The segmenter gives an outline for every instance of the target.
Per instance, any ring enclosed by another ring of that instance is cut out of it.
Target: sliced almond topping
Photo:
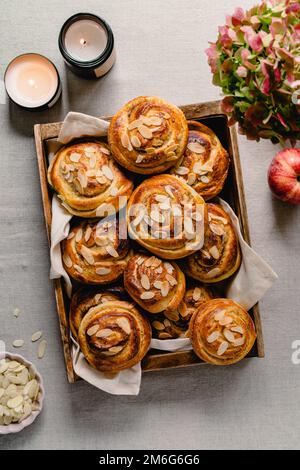
[[[47,345],[47,341],[46,340],[42,340],[39,344],[38,347],[38,351],[37,355],[39,359],[42,359],[44,357],[46,350]]]
[[[175,171],[177,174],[181,175],[185,175],[189,173],[189,169],[183,166],[179,166]]]
[[[83,171],[79,171],[77,177],[81,186],[83,189],[87,187],[88,183],[88,179],[86,173]]]
[[[87,243],[90,238],[92,232],[92,228],[89,226],[88,226],[85,233],[84,238],[84,239]]]
[[[195,287],[193,291],[193,295],[192,296],[194,301],[197,302],[199,299],[200,301],[201,295],[201,289],[199,287]]]
[[[121,142],[123,147],[129,150],[131,146],[131,144],[127,133],[123,133],[121,137]]]
[[[168,274],[166,274],[166,278],[171,286],[173,286],[177,285],[177,281],[172,275]]]
[[[207,272],[207,276],[210,278],[214,277],[220,274],[221,270],[218,268],[213,268],[213,269]]]
[[[170,327],[171,325],[171,321],[170,323],[169,319],[166,318],[163,323],[165,323],[163,324],[167,327]]]
[[[162,286],[162,281],[155,281],[153,285],[154,285],[155,288],[160,290]]]
[[[69,255],[68,254],[64,254],[63,257],[63,261],[66,267],[71,268],[72,266],[72,261]]]
[[[83,268],[80,266],[76,264],[74,264],[73,268],[74,266],[74,268],[77,272],[82,273],[83,272]]]
[[[138,128],[139,133],[146,139],[151,139],[152,137],[152,132],[149,128],[142,124]]]
[[[114,178],[113,172],[112,171],[109,167],[108,165],[103,165],[102,167],[102,171],[105,177],[112,181]]]
[[[223,341],[220,345],[218,349],[217,354],[219,356],[223,355],[227,349],[229,345],[230,344],[226,341]]]
[[[168,293],[169,293],[170,287],[168,281],[163,281],[162,284],[161,289],[161,293],[162,297],[167,297]]]
[[[130,334],[131,332],[131,327],[129,321],[125,317],[121,317],[116,320],[116,323],[126,332],[124,333]]]
[[[225,310],[221,310],[217,312],[214,316],[214,318],[216,321],[220,321],[225,315],[226,311]]]
[[[77,243],[81,241],[83,234],[83,230],[81,228],[76,232],[75,239],[75,240]]]
[[[225,234],[224,228],[221,225],[217,224],[210,223],[209,226],[212,232],[216,234],[217,235],[221,236]]]
[[[144,260],[142,257],[139,257],[136,261],[136,262],[139,266],[143,264]]]
[[[154,256],[152,256],[145,261],[145,266],[148,267],[152,266],[155,261],[157,258]]]
[[[91,250],[85,246],[83,245],[81,248],[80,252],[83,257],[87,262],[88,264],[93,265],[94,265],[95,262],[93,254]]]
[[[89,160],[89,164],[90,168],[95,168],[97,160],[96,154],[94,153],[93,152],[90,156]]]
[[[166,332],[161,332],[158,334],[159,338],[160,339],[172,339],[172,335]]]
[[[150,283],[149,279],[147,275],[143,274],[141,277],[141,284],[144,289],[149,290],[150,288]]]
[[[113,196],[117,196],[118,192],[118,189],[115,187],[111,187],[110,190],[110,195]]]
[[[96,332],[96,337],[101,338],[105,338],[110,336],[113,332],[114,331],[108,328],[103,328],[98,331],[98,329],[94,331]],[[92,326],[91,330],[93,328]],[[93,332],[92,334],[94,334]],[[91,334],[90,336],[92,336]]]
[[[168,273],[171,274],[173,273],[173,269],[174,269],[172,265],[168,262],[164,262],[163,264]]]
[[[88,336],[92,336],[96,334],[97,333],[99,329],[99,325],[94,325],[87,330],[87,334]]]
[[[18,347],[22,347],[24,344],[24,340],[20,339],[16,339],[18,340],[14,340],[12,344],[14,348],[15,347],[18,348]]]
[[[108,245],[104,248],[106,248],[107,253],[111,256],[115,258],[118,258],[119,256],[118,252],[117,252],[113,246],[109,245]]]
[[[187,180],[189,185],[193,185],[195,183],[196,179],[196,175],[194,173],[190,173],[188,176],[188,180]]]
[[[226,339],[230,342],[234,342],[235,340],[234,334],[229,330],[228,329],[224,329],[223,334]]]
[[[41,331],[36,331],[36,332],[32,334],[31,339],[32,342],[34,342],[38,340],[42,337],[43,332]]]
[[[195,153],[200,154],[204,152],[205,152],[205,147],[199,143],[197,142],[189,142],[187,146],[187,147],[190,151]]]
[[[160,117],[156,116],[151,116],[146,119],[148,119],[148,123],[151,125],[158,126],[160,126],[162,122],[162,119]]]
[[[164,195],[159,194],[155,196],[155,200],[160,203],[165,203],[167,200],[169,203],[169,197],[165,195]]]
[[[158,274],[160,274],[164,271],[163,270],[162,266],[160,266],[154,271]]]
[[[191,218],[187,217],[185,217],[184,220],[184,229],[187,235],[190,236],[194,236],[195,234],[195,232],[193,222]]]
[[[240,326],[234,326],[230,328],[231,331],[239,333],[243,335],[244,333],[244,329]]]
[[[165,311],[164,314],[169,320],[174,321],[175,321],[175,322],[179,320],[179,316],[178,312],[174,311],[170,312]]]
[[[207,176],[201,176],[200,179],[203,183],[209,183],[210,180],[209,179]]]
[[[143,292],[140,296],[141,299],[144,300],[148,300],[152,299],[155,295],[154,292],[150,291],[146,291],[148,292]]]
[[[215,341],[219,338],[220,334],[219,331],[215,331],[211,333],[207,338],[207,342],[210,343],[214,342]]]
[[[219,320],[219,324],[223,326],[230,325],[228,324],[232,323],[233,319],[232,318],[228,316],[225,316]]]
[[[159,321],[154,321],[152,324],[155,329],[160,331],[165,329],[165,325]]]
[[[137,157],[135,162],[137,163],[141,163],[143,161],[144,157],[143,155],[139,154]]]
[[[105,154],[106,155],[110,155],[110,151],[106,148],[104,147],[100,147],[101,152]]]
[[[139,148],[141,146],[141,142],[137,136],[133,135],[131,138],[131,142],[134,147]]]
[[[137,119],[133,121],[128,125],[128,129],[131,130],[132,130],[138,127],[142,124],[142,120],[141,119]]]
[[[114,346],[110,348],[109,347],[109,351],[112,353],[116,354],[120,352],[120,350],[121,352],[124,346]]]
[[[164,185],[164,188],[167,194],[168,194],[173,200],[175,196],[174,196],[172,187],[170,185],[166,185],[165,187]]]
[[[211,255],[212,255],[214,259],[218,259],[220,258],[220,254],[218,249],[217,246],[214,246],[210,248],[209,251]]]
[[[242,337],[237,339],[234,341],[234,346],[242,346],[244,344],[245,340],[245,339],[246,338]]]
[[[75,153],[73,153],[70,155],[70,159],[71,161],[76,163],[79,162],[80,158],[81,158],[81,154],[79,153],[74,152]]]
[[[15,397],[8,400],[6,406],[11,409],[15,409],[20,406],[23,402],[23,397],[24,396],[20,395],[15,396]]]
[[[95,270],[96,274],[101,275],[106,275],[110,273],[111,272],[111,268],[104,267],[100,267]]]

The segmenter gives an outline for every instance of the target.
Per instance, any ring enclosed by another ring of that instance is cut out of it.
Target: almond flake
[[[155,196],[155,200],[160,203],[165,203],[167,200],[169,203],[169,197],[165,195],[164,195],[159,194]]]
[[[237,339],[234,341],[234,346],[242,346],[244,344],[245,340],[245,339],[246,338],[242,337]]]
[[[227,349],[229,345],[230,344],[226,341],[223,341],[220,345],[218,349],[217,354],[219,356],[223,355]]]
[[[179,320],[179,314],[175,311],[169,312],[165,311],[164,314],[170,321],[175,321],[175,322]]]
[[[116,320],[116,323],[124,330],[126,334],[130,334],[131,332],[131,327],[129,322],[127,318],[121,317]]]
[[[144,213],[142,212],[140,212],[135,218],[132,222],[133,226],[136,227],[143,221],[144,217]]]
[[[17,396],[7,401],[7,407],[13,409],[15,409],[20,406],[23,402],[23,396],[21,395],[17,395]]]
[[[234,334],[229,330],[228,329],[224,329],[223,334],[226,339],[230,342],[234,342],[235,340]]]
[[[210,214],[210,216],[212,220],[216,220],[221,221],[225,226],[228,222],[227,219],[223,217],[218,216],[214,214]]]
[[[150,291],[146,291],[148,292],[143,292],[140,296],[141,299],[144,300],[148,300],[152,299],[155,295],[154,292]]]
[[[104,147],[100,147],[100,151],[106,155],[110,155],[110,151],[108,149]]]
[[[155,281],[153,285],[154,285],[155,288],[160,290],[162,286],[162,281]]]
[[[114,346],[110,348],[109,347],[109,351],[112,353],[116,354],[120,352],[120,350],[121,352],[124,346]]]
[[[110,190],[110,195],[113,196],[117,196],[118,192],[118,189],[114,187],[111,187]]]
[[[195,153],[200,154],[204,152],[205,152],[205,147],[197,142],[189,142],[187,146],[187,147],[190,151]]]
[[[211,255],[212,255],[214,259],[218,259],[220,258],[220,254],[218,248],[215,246],[214,246],[210,248],[209,251]]]
[[[222,271],[218,268],[213,268],[213,269],[207,272],[207,276],[210,278],[214,277],[220,274],[221,272]]]
[[[95,152],[94,154],[93,152],[90,156],[89,160],[89,164],[90,168],[95,168],[97,160]]]
[[[123,147],[129,150],[130,150],[130,147],[132,151],[132,147],[128,136],[127,133],[123,133],[125,134],[122,134],[121,138],[121,142]]]
[[[177,281],[174,277],[169,274],[166,274],[166,278],[171,286],[173,286],[177,285]]]
[[[187,235],[190,236],[194,236],[195,234],[193,222],[191,218],[185,217],[184,220],[184,229]]]
[[[162,122],[162,119],[160,117],[156,116],[151,116],[146,119],[148,119],[148,123],[151,125],[158,126],[160,126]]]
[[[239,333],[242,335],[244,334],[244,331],[242,327],[240,326],[234,326],[230,328],[231,331]]]
[[[94,325],[87,330],[87,334],[88,336],[92,336],[96,334],[97,333],[99,329],[99,325]]]
[[[76,232],[75,239],[75,240],[77,243],[81,241],[83,234],[83,230],[81,228]]]
[[[200,178],[201,182],[205,183],[209,183],[210,180],[209,179],[207,176],[201,176]]]
[[[95,274],[102,275],[106,275],[110,273],[111,272],[111,268],[101,267],[99,268],[97,268],[95,272],[97,273]]]
[[[149,128],[142,124],[138,128],[139,133],[146,139],[151,139],[152,137],[152,132]]]
[[[77,177],[82,188],[82,189],[86,188],[88,184],[88,180],[85,172],[83,171],[79,171]]]
[[[118,258],[119,256],[118,252],[117,252],[113,246],[109,245],[108,245],[104,248],[106,248],[107,253],[111,256],[115,258]]]
[[[150,288],[150,283],[149,279],[147,275],[143,274],[141,277],[141,284],[144,289],[149,290]]]
[[[132,144],[135,148],[139,148],[141,145],[141,143],[138,137],[134,135],[130,137],[132,138],[130,139]]]
[[[154,271],[158,274],[160,274],[164,271],[163,270],[162,266],[160,266]]]
[[[143,161],[144,157],[143,155],[139,154],[137,157],[135,162],[137,163],[141,163]]]
[[[74,264],[73,268],[74,266],[74,268],[77,272],[82,273],[83,272],[83,268],[80,266],[76,264]]]
[[[174,269],[172,265],[168,262],[165,262],[163,263],[165,268],[169,274],[172,274],[173,273],[173,269]]]
[[[69,240],[71,239],[76,235],[74,234],[76,233],[72,232],[68,235],[67,239]]]
[[[233,319],[232,318],[228,316],[225,316],[219,320],[219,324],[223,326],[230,325],[228,324],[232,323]]]
[[[144,260],[142,257],[139,257],[136,261],[136,262],[139,266],[143,264]]]
[[[209,226],[212,232],[216,234],[217,235],[221,236],[225,234],[224,228],[221,225],[217,224],[210,223]]]
[[[183,166],[179,166],[175,171],[177,174],[181,175],[185,175],[189,173],[189,169]]]
[[[85,242],[89,242],[88,241],[90,238],[92,231],[92,229],[89,225],[86,230],[84,238]]]
[[[70,155],[70,160],[75,163],[78,163],[81,157],[81,155],[82,154],[78,153],[75,152]]]
[[[32,334],[31,339],[32,342],[34,342],[38,340],[42,337],[43,333],[42,331],[36,331],[36,332]]]
[[[98,329],[97,327],[96,333],[96,337],[101,338],[105,338],[110,336],[113,332],[114,331],[108,328],[104,328],[98,331]]]
[[[155,329],[160,331],[165,329],[165,328],[164,324],[158,321],[154,321],[152,324]]]
[[[38,349],[38,351],[37,355],[39,359],[42,359],[44,357],[46,349],[47,343],[47,341],[46,340],[42,340],[39,344]]]
[[[170,287],[168,282],[167,281],[163,281],[162,284],[161,289],[161,293],[162,297],[167,297],[167,296],[169,292]]]
[[[103,165],[102,167],[102,171],[105,177],[112,181],[114,178],[113,172],[112,171],[109,167],[108,165]]]
[[[189,185],[193,185],[195,183],[196,179],[196,175],[194,173],[190,173],[188,176],[188,180],[187,181]]]
[[[167,194],[168,194],[173,200],[175,196],[174,196],[172,187],[170,185],[166,185],[165,187],[164,185],[164,188]]]
[[[95,262],[94,257],[91,250],[85,246],[83,245],[81,248],[80,252],[83,257],[87,262],[88,264],[93,265],[94,265]]]
[[[18,347],[22,347],[24,344],[24,340],[20,339],[16,339],[18,340],[14,340],[12,344],[14,348],[15,347],[18,348]]]
[[[72,266],[72,261],[69,255],[68,254],[64,254],[63,257],[63,261],[66,267],[71,268]]]
[[[217,312],[214,316],[214,318],[216,321],[220,321],[225,315],[226,311],[225,310],[221,310]]]
[[[200,300],[201,296],[201,289],[199,287],[195,287],[193,291],[193,293],[192,297],[195,302],[198,302],[196,301]]]
[[[207,341],[208,343],[212,343],[218,339],[220,335],[219,331],[215,331],[213,332],[207,337]]]
[[[153,264],[157,258],[154,256],[152,256],[145,261],[145,265],[146,267],[150,267],[154,265]]]
[[[137,119],[133,121],[128,125],[128,129],[131,130],[132,130],[138,127],[142,124],[142,120],[141,119]]]

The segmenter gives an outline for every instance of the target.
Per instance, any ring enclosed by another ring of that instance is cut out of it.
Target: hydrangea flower
[[[241,8],[236,8],[232,16],[226,16],[226,24],[219,27],[217,41],[211,44],[206,52],[213,77],[213,83],[221,88],[225,96],[222,102],[223,109],[228,115],[230,125],[238,121],[240,132],[252,139],[269,138],[275,143],[279,142],[283,145],[288,139],[293,145],[300,137],[300,0],[264,0],[246,12]]]

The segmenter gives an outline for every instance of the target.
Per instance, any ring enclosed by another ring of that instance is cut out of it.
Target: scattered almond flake
[[[87,187],[88,183],[88,180],[85,172],[83,171],[79,171],[77,175],[77,177],[81,186],[83,189]]]
[[[140,296],[141,299],[144,300],[148,300],[152,299],[155,295],[154,292],[150,291],[146,291],[148,292],[143,292]]]
[[[201,296],[201,289],[199,287],[195,287],[193,291],[192,297],[195,302],[198,302],[196,301],[200,300]]]
[[[157,210],[152,210],[150,214],[151,219],[155,221],[155,222],[162,223],[165,221],[165,217]]]
[[[110,204],[102,203],[104,204],[99,205],[96,210],[96,216],[98,217],[102,217],[111,210],[111,206]]]
[[[174,277],[169,274],[166,274],[166,278],[170,285],[173,286],[177,285],[177,281]]]
[[[179,166],[175,171],[177,174],[181,175],[185,175],[189,173],[189,169],[183,166]]]
[[[16,318],[19,317],[19,316],[21,312],[22,311],[18,308],[16,308],[13,310],[13,314]]]
[[[92,155],[91,153],[89,160],[89,164],[90,168],[95,168],[97,162],[97,158],[95,153],[93,153]]]
[[[124,346],[114,346],[110,348],[109,347],[109,351],[112,353],[116,354],[120,352],[120,350],[121,352]]]
[[[42,337],[43,333],[40,329],[39,331],[34,332],[31,337],[31,341],[34,342],[38,340]]]
[[[132,223],[134,227],[136,227],[142,222],[144,218],[144,214],[143,212],[139,212],[137,216],[133,219]]]
[[[83,268],[80,266],[76,264],[73,265],[73,266],[76,271],[80,273],[84,272],[83,271]]]
[[[137,265],[139,265],[139,266],[143,264],[144,260],[142,257],[139,257],[136,261]]]
[[[144,273],[141,277],[141,284],[144,289],[149,290],[150,288],[150,282],[149,277],[145,274]]]
[[[173,205],[172,208],[171,207],[174,217],[181,217],[182,215],[182,211],[180,206],[178,205]]]
[[[162,283],[161,290],[160,288],[162,297],[168,297],[166,296],[170,293],[169,292],[170,287],[168,281],[163,281]]]
[[[23,396],[21,395],[17,395],[17,396],[13,398],[8,400],[6,405],[7,405],[8,408],[15,409],[20,406],[23,402]]]
[[[130,150],[130,147],[132,147],[127,133],[123,133],[121,137],[121,142],[123,147],[129,150]]]
[[[67,238],[68,240],[72,239],[75,235],[75,233],[74,232],[70,232],[70,233]]]
[[[244,329],[240,326],[234,326],[230,328],[231,331],[239,333],[243,335],[244,333]]]
[[[217,246],[212,246],[209,250],[210,254],[212,255],[215,260],[216,258],[216,260],[220,258],[220,254],[218,249]]]
[[[200,179],[203,183],[209,183],[210,180],[209,179],[207,176],[201,176]]]
[[[211,258],[211,256],[209,252],[203,249],[200,250],[202,255],[209,259]]]
[[[156,116],[152,116],[148,117],[148,122],[150,125],[159,126],[161,125],[162,121],[162,119],[160,117]]]
[[[204,152],[205,152],[205,147],[199,143],[197,142],[189,142],[187,146],[187,147],[190,151],[195,153],[200,154]]]
[[[185,217],[184,220],[184,229],[187,235],[195,236],[195,232],[193,222],[191,218]]]
[[[118,192],[118,189],[115,187],[111,187],[110,190],[110,195],[113,196],[117,196]]]
[[[44,357],[47,345],[47,341],[45,340],[41,340],[41,341],[38,346],[38,353],[37,355],[39,359],[42,359]]]
[[[139,148],[141,146],[141,142],[139,138],[135,135],[131,136],[131,140],[130,138],[132,144],[135,148]]]
[[[220,274],[221,272],[222,271],[218,268],[213,268],[213,269],[207,272],[207,276],[210,278],[214,277]]]
[[[245,339],[246,338],[242,337],[237,339],[234,341],[234,346],[242,346],[244,344],[245,340]]]
[[[223,326],[230,325],[228,324],[232,323],[233,319],[232,318],[228,316],[225,316],[219,320],[219,324]]]
[[[153,285],[154,285],[155,288],[160,290],[162,286],[162,281],[155,281]]]
[[[111,268],[102,267],[95,269],[96,274],[101,275],[106,275],[110,273],[111,272]]]
[[[88,226],[85,233],[84,238],[85,242],[88,242],[90,238],[92,231],[92,230],[91,226]]]
[[[224,329],[223,334],[226,339],[230,342],[234,342],[235,340],[234,334],[229,330],[228,329]]]
[[[187,182],[188,182],[189,185],[193,185],[195,183],[196,179],[196,175],[193,173],[189,173]]]
[[[107,179],[103,176],[99,177],[96,178],[96,179],[98,183],[103,184],[107,183]]]
[[[92,336],[96,334],[97,333],[99,329],[99,325],[94,325],[87,330],[87,334],[88,336]]]
[[[152,324],[155,329],[159,331],[160,331],[165,329],[165,325],[162,322],[158,321],[153,321]]]
[[[99,330],[97,328],[96,333],[96,337],[101,338],[105,338],[110,336],[113,332],[114,331],[108,328],[104,328]]]
[[[196,162],[193,167],[193,171],[196,175],[200,175],[204,173],[203,172],[201,162]]]
[[[24,344],[24,340],[20,339],[15,339],[17,340],[14,340],[12,344],[14,348],[15,346],[15,348],[22,347]]]
[[[155,272],[158,274],[160,274],[164,271],[163,270],[162,266],[159,266],[156,270],[155,268]]]
[[[131,327],[129,322],[127,318],[123,317],[116,319],[116,323],[124,330],[126,334],[130,334],[131,332]]]
[[[218,339],[220,335],[219,331],[215,331],[213,332],[207,337],[207,341],[208,343],[212,343]]]
[[[224,316],[226,312],[225,310],[221,310],[219,311],[214,315],[214,319],[217,321],[221,320]]]
[[[223,355],[226,351],[229,345],[230,344],[226,341],[222,341],[218,349],[217,354],[219,356]]]
[[[175,322],[179,320],[179,316],[178,312],[174,311],[171,312],[165,311],[164,314],[169,320],[174,321],[175,321]]]
[[[100,151],[106,155],[110,155],[110,151],[108,149],[104,147],[100,147]]]
[[[169,113],[165,112],[163,114],[165,119],[170,119],[171,117]]]
[[[80,228],[76,233],[75,238],[75,240],[78,244],[81,240],[83,235],[83,230]]]
[[[166,185],[165,187],[164,185],[164,188],[167,194],[168,194],[173,200],[175,196],[174,196],[172,188],[170,185]]]
[[[163,264],[168,273],[171,274],[173,273],[173,269],[174,269],[172,265],[170,265],[172,264],[168,262],[164,262]]]
[[[225,234],[224,228],[221,225],[217,224],[210,223],[209,226],[211,231],[217,235],[221,236]]]
[[[88,264],[93,265],[94,265],[95,262],[93,254],[91,250],[85,246],[83,245],[81,248],[80,252],[83,257],[87,262]]]
[[[154,231],[153,233],[153,237],[157,239],[166,239],[168,237],[168,233],[164,231],[161,231],[157,230],[159,231]]]
[[[212,220],[216,220],[221,221],[225,226],[228,222],[227,219],[223,217],[218,216],[214,214],[211,214],[211,218]]]
[[[144,157],[143,155],[139,154],[137,157],[135,162],[137,163],[141,163],[143,161]]]
[[[151,258],[146,259],[145,264],[146,268],[147,267],[153,266],[153,264],[157,258],[154,256],[149,257]]]
[[[169,203],[169,197],[165,195],[159,194],[155,196],[155,200],[160,203],[165,203],[167,200]]]
[[[128,125],[128,129],[131,130],[132,130],[138,127],[142,124],[142,120],[141,119],[137,119],[133,121]]]
[[[109,245],[108,245],[104,248],[106,248],[107,253],[111,256],[115,258],[118,258],[119,256],[118,252],[116,250],[113,246]]]
[[[71,161],[76,163],[79,162],[80,158],[81,158],[81,154],[79,153],[74,152],[74,153],[71,154],[69,158],[70,158]]]
[[[112,171],[109,167],[108,165],[103,165],[102,167],[102,171],[105,177],[112,181],[114,178],[113,172]]]
[[[12,370],[15,369],[19,366],[19,362],[12,360],[12,361],[8,363],[8,369]]]
[[[153,135],[152,136],[152,132],[149,128],[142,124],[138,128],[139,133],[146,139],[151,139]]]

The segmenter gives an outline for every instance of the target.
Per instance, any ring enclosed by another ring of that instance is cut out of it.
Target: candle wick
[[[82,45],[86,45],[87,41],[86,43],[86,40],[83,38],[80,39],[80,44]]]

